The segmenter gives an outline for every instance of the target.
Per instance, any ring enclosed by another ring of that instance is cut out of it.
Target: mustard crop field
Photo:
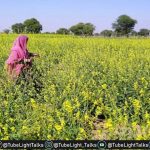
[[[0,37],[0,139],[3,140],[13,139],[32,140],[38,139],[43,140],[51,140],[64,139],[62,140],[104,139],[143,140],[150,139],[150,38],[114,38],[82,37],[42,34],[33,34],[26,35],[29,37],[28,46],[29,52],[35,52],[40,54],[40,58],[35,58],[32,69],[15,82],[8,80],[5,70],[4,64],[9,55],[13,42],[18,35],[14,34],[1,34]]]

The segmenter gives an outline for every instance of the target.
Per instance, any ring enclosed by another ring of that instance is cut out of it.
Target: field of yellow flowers
[[[16,83],[7,79],[6,73],[4,68],[4,64],[9,55],[12,44],[17,35],[11,34],[6,35],[0,34],[0,140],[15,139],[33,139],[53,140],[60,139],[121,139],[150,139],[150,39],[130,39],[120,38],[116,39],[81,37],[42,34],[28,35],[29,39],[28,46],[29,51],[39,53],[41,58],[35,58],[33,67],[30,72],[26,72],[26,76],[18,79]]]

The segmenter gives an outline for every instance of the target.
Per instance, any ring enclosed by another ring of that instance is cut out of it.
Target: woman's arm
[[[31,58],[27,58],[29,59],[24,59],[14,60],[14,64],[25,64],[29,62],[31,62]]]
[[[39,54],[33,53],[29,53],[29,57],[33,57],[37,56],[38,58]]]
[[[28,57],[27,59],[18,59],[14,60],[14,64],[23,64],[30,63],[33,59],[33,57],[36,57],[34,56],[39,57],[39,55],[35,53],[30,53],[29,52]]]
[[[27,63],[32,61],[32,57],[31,58],[25,59],[24,58],[24,63]]]

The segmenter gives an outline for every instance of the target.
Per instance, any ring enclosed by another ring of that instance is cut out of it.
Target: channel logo
[[[97,146],[99,149],[106,148],[106,142],[104,141],[99,141],[97,144]]]
[[[52,149],[53,147],[53,142],[51,141],[46,141],[45,144],[45,148],[48,149]]]

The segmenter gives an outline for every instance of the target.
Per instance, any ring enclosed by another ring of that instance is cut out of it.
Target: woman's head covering
[[[12,48],[11,49],[11,53],[9,57],[6,62],[8,64],[12,66],[11,68],[11,72],[14,68],[16,72],[16,74],[19,74],[20,73],[23,66],[23,64],[18,64],[14,65],[15,60],[16,61],[19,61],[28,57],[28,53],[27,46],[28,37],[24,35],[19,35],[21,36],[18,36],[16,40],[15,40]]]
[[[19,36],[17,39],[16,39],[12,48],[12,50],[17,51],[19,56],[19,57],[23,58],[26,57],[27,53],[27,47],[28,37],[24,35]]]

